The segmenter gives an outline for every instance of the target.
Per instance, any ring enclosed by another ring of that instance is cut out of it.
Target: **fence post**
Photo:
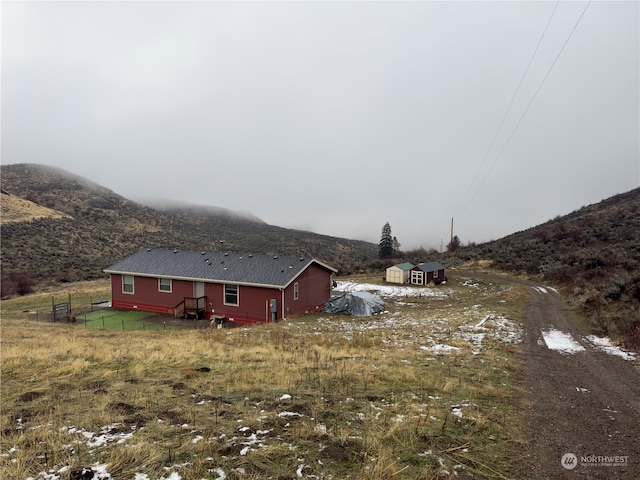
[[[124,320],[122,317],[121,321],[122,325],[122,329],[124,332]]]
[[[102,315],[102,325],[103,329],[105,328],[104,319],[104,315]]]

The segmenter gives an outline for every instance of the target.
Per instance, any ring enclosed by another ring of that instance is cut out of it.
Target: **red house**
[[[112,303],[113,308],[134,309],[169,314],[179,317],[193,316],[197,318],[226,317],[227,321],[250,323],[273,321],[310,312],[322,308],[331,296],[332,275],[338,271],[316,259],[285,256],[271,256],[217,252],[202,252],[156,249],[148,249],[130,256],[104,270],[111,277]]]

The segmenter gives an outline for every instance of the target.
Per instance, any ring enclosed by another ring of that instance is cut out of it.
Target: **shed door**
[[[203,297],[205,294],[205,286],[204,282],[194,282],[194,297],[199,298],[199,297]]]

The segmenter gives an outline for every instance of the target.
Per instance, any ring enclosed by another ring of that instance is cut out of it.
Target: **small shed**
[[[417,285],[426,285],[432,282],[437,285],[445,281],[445,267],[438,262],[430,262],[426,263],[421,263],[411,269],[410,274],[410,283]]]
[[[409,282],[409,273],[414,267],[414,265],[410,263],[402,263],[386,268],[386,281],[392,283],[404,284]]]

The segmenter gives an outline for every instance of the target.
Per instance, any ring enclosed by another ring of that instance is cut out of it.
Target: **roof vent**
[[[299,257],[301,258],[298,260],[303,261],[305,260],[304,257]]]
[[[239,259],[242,259],[244,257],[240,256],[239,255]]]
[[[273,256],[273,259],[278,259],[278,256]]]
[[[251,258],[253,257],[253,254],[249,254],[248,257]]]
[[[202,253],[201,251],[201,255],[205,255],[205,254],[204,250]]]
[[[291,264],[289,267],[289,269],[292,269],[293,268]]]
[[[226,253],[225,251],[224,256],[228,256],[229,255],[227,251]]]
[[[281,272],[282,273],[286,270],[282,269]]]
[[[207,259],[206,257],[204,261],[206,262],[210,261],[209,260],[208,256]]]
[[[147,248],[147,252],[150,252],[151,250],[151,248]]]
[[[174,254],[178,252],[177,248],[176,250],[175,248],[173,252]]]

